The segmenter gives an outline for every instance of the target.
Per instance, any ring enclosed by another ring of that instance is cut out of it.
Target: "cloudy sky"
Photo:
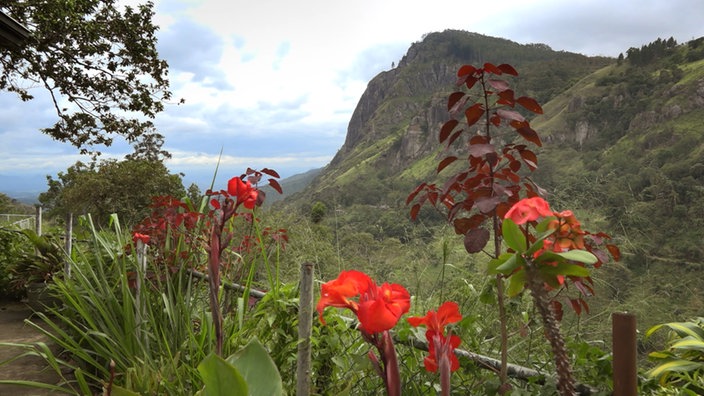
[[[170,76],[175,98],[185,98],[185,105],[170,105],[156,120],[157,129],[167,138],[165,147],[174,157],[166,163],[173,172],[184,172],[186,186],[194,182],[207,189],[222,149],[221,170],[222,179],[242,172],[247,167],[276,169],[285,177],[327,164],[343,144],[349,119],[369,80],[401,59],[410,45],[428,32],[457,29],[505,38],[521,43],[546,43],[554,49],[593,55],[615,56],[631,47],[637,47],[659,38],[673,37],[681,43],[704,35],[704,0],[538,0],[534,1],[374,0],[337,1],[333,0],[157,0],[155,21],[160,27],[158,49],[171,66]],[[38,130],[56,122],[48,97],[37,89],[34,101],[24,103],[8,92],[0,92],[0,192],[44,191],[46,174],[54,175],[82,159],[73,147],[53,141]],[[125,144],[117,144],[106,152],[119,159],[127,153]]]

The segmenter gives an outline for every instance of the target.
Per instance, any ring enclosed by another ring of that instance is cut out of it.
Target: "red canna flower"
[[[133,236],[133,240],[135,243],[139,240],[141,240],[145,245],[149,243],[150,239],[150,236],[145,234],[138,233],[134,233]]]
[[[442,359],[448,359],[444,362],[449,362],[450,373],[456,371],[460,366],[458,358],[454,353],[454,351],[462,341],[457,335],[452,335],[448,338],[439,333],[430,330],[426,332],[426,338],[428,342],[429,352],[428,356],[424,358],[424,364],[427,371],[432,372],[437,372],[442,363]]]
[[[349,299],[366,292],[371,286],[376,287],[370,277],[366,274],[359,271],[352,270],[341,272],[338,278],[321,285],[321,297],[316,307],[321,323],[326,324],[322,314],[324,309],[329,306],[343,308],[349,308],[356,314],[358,310],[358,303]]]
[[[394,327],[402,315],[406,313],[410,308],[410,294],[402,285],[385,283],[378,288],[375,284],[365,293],[360,296],[359,308],[357,314],[362,330],[370,334],[379,333],[390,329]]]
[[[542,217],[552,216],[553,212],[550,210],[549,205],[546,201],[539,197],[534,197],[530,198],[526,198],[519,201],[511,207],[504,217],[505,218],[509,218],[515,223],[519,225],[530,221],[534,221]]]
[[[434,331],[440,334],[444,334],[444,327],[449,324],[458,322],[462,319],[462,315],[460,314],[458,304],[451,301],[447,301],[440,306],[436,313],[435,311],[428,311],[424,317],[410,317],[406,319],[413,327],[417,327],[420,325],[425,325],[428,331]]]
[[[253,187],[249,181],[245,182],[238,177],[234,177],[228,181],[228,195],[236,197],[236,204],[244,204],[245,208],[252,210],[257,202],[258,191]]]

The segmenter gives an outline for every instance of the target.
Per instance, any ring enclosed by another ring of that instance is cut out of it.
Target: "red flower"
[[[534,197],[530,198],[526,198],[519,201],[511,207],[504,217],[505,218],[509,218],[515,223],[519,225],[530,221],[534,221],[542,217],[552,216],[553,212],[550,210],[549,205],[546,201],[539,197]]]
[[[367,274],[359,271],[350,270],[341,272],[337,279],[327,282],[321,286],[321,297],[316,307],[321,323],[325,324],[322,313],[325,308],[329,306],[341,308],[347,308],[357,315],[361,328],[367,334],[379,333],[393,328],[401,316],[410,310],[410,294],[402,285],[385,283],[378,287]],[[357,301],[351,299],[358,296]]]
[[[449,301],[442,304],[437,311],[428,311],[426,315],[422,317],[410,317],[406,320],[414,327],[424,325],[427,327],[426,334],[429,350],[429,355],[424,359],[424,363],[427,370],[431,372],[436,372],[441,364],[449,365],[450,372],[453,372],[459,368],[459,362],[454,353],[454,349],[458,347],[461,341],[456,335],[451,335],[446,338],[444,334],[446,325],[458,322],[462,319],[457,303]]]
[[[150,236],[145,234],[138,233],[134,233],[133,236],[133,242],[135,243],[139,240],[141,240],[145,245],[149,243],[150,239]]]
[[[402,285],[385,283],[378,288],[376,285],[361,295],[357,315],[363,331],[370,334],[379,333],[390,329],[394,327],[402,315],[406,313],[410,308],[410,294]]]
[[[458,304],[451,301],[447,301],[440,306],[436,313],[435,311],[428,311],[424,317],[410,317],[406,320],[414,327],[421,325],[425,325],[429,331],[434,331],[440,334],[444,334],[444,327],[449,324],[458,322],[462,319],[462,315],[460,314]]]
[[[350,308],[356,315],[358,308],[358,303],[349,299],[367,291],[374,283],[368,275],[359,271],[352,270],[341,272],[338,278],[321,285],[321,297],[316,308],[318,312],[321,323],[325,324],[322,313],[324,309],[329,306],[343,308]]]
[[[258,191],[253,187],[249,181],[245,183],[238,177],[231,178],[228,183],[228,195],[236,197],[236,204],[244,204],[245,208],[252,210],[257,202]]]
[[[452,335],[448,338],[434,331],[426,331],[426,337],[428,341],[429,355],[424,360],[424,364],[427,371],[432,372],[437,372],[443,358],[449,360],[450,372],[454,372],[460,367],[458,359],[454,353],[454,349],[458,347],[461,341],[459,337],[455,335]]]

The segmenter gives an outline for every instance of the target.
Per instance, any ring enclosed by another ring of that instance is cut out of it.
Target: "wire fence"
[[[34,229],[36,222],[36,216],[32,215],[22,214],[0,214],[0,226],[9,228],[26,229]]]

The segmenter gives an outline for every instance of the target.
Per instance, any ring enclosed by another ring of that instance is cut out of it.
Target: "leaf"
[[[418,203],[417,203],[413,205],[410,211],[410,216],[412,220],[416,220],[421,207],[422,206]]]
[[[248,388],[243,376],[239,373],[235,367],[217,355],[210,353],[197,367],[205,386],[204,396],[249,395]]]
[[[445,168],[449,165],[456,161],[459,158],[455,156],[449,156],[442,160],[438,165],[437,169],[437,173],[439,173]]]
[[[448,148],[455,140],[457,140],[462,133],[463,131],[463,129],[459,129],[453,134],[452,135],[448,141],[447,144]]]
[[[508,278],[508,286],[506,292],[509,297],[514,297],[521,293],[524,288],[526,281],[526,273],[523,269],[513,274],[513,275]]]
[[[528,110],[534,113],[539,114],[543,114],[543,110],[536,100],[532,98],[524,96],[523,96],[516,99],[516,102],[523,107]]]
[[[542,147],[542,143],[539,136],[536,131],[531,128],[528,126],[523,126],[525,127],[518,128],[516,131],[524,138],[528,141],[533,143],[537,145],[538,147]]]
[[[499,98],[501,98],[495,103],[499,104],[511,106],[512,108],[515,104],[514,95],[514,91],[510,89],[506,89],[498,93]]]
[[[477,229],[472,229],[465,235],[464,240],[464,244],[465,248],[468,253],[477,253],[481,251],[486,245],[490,237],[489,231],[483,228],[475,228]]]
[[[408,205],[417,195],[421,191],[426,187],[427,183],[423,182],[424,183],[419,184],[409,195],[406,200],[406,205]]]
[[[502,118],[511,121],[517,121],[521,122],[525,121],[525,118],[519,113],[515,111],[511,110],[501,109],[499,109],[495,112]]]
[[[461,66],[457,73],[458,77],[461,77],[471,75],[475,73],[477,69],[474,66],[470,65],[465,65]]]
[[[452,119],[446,122],[445,122],[441,128],[439,135],[439,143],[443,143],[458,124],[459,123],[456,119]]]
[[[485,63],[483,67],[483,68],[485,72],[497,75],[501,75],[502,73],[502,71],[494,65],[490,63]]]
[[[278,369],[268,353],[257,339],[253,339],[241,350],[227,358],[227,362],[233,365],[242,375],[246,381],[249,391],[249,396],[274,396],[283,395],[283,390],[282,381]],[[238,394],[230,392],[229,395]]]
[[[583,250],[571,250],[566,252],[554,253],[568,260],[580,262],[586,264],[592,264],[597,263],[598,259],[595,255],[590,252]]]
[[[468,126],[474,125],[481,117],[485,111],[483,107],[480,103],[475,103],[466,110],[465,114],[467,121]]]
[[[263,173],[276,178],[280,178],[279,174],[274,170],[272,169],[265,168],[261,170],[261,173]]]
[[[277,180],[273,179],[268,179],[268,182],[270,186],[280,194],[283,194],[282,188]]]
[[[620,259],[621,254],[620,253],[620,249],[615,245],[611,244],[607,244],[606,247],[607,249],[610,253],[615,261],[619,261]]]
[[[695,350],[699,351],[704,352],[704,340],[692,338],[693,337],[686,337],[681,340],[674,343],[669,348],[676,349]]]
[[[515,251],[519,253],[525,251],[527,247],[527,243],[526,238],[522,230],[515,222],[510,219],[504,219],[502,223],[502,235],[504,240],[509,247]]]
[[[528,150],[520,150],[519,153],[522,159],[531,170],[533,170],[537,169],[537,157],[532,151]]]
[[[453,113],[457,112],[458,108],[463,106],[467,99],[466,93],[458,91],[453,93],[449,95],[448,100],[448,112]]]
[[[481,158],[490,153],[495,153],[495,149],[494,145],[490,144],[470,144],[468,150],[469,155],[474,157]]]
[[[669,372],[688,372],[704,368],[704,363],[686,360],[678,359],[661,364],[650,370],[645,374],[651,378],[656,378],[661,376]]]
[[[517,269],[523,266],[525,262],[520,254],[515,253],[502,264],[496,268],[496,272],[502,273],[506,275],[509,275]]]
[[[580,304],[578,299],[569,299],[571,305],[573,309],[577,315],[580,315],[582,310],[582,306]]]
[[[576,264],[572,264],[564,262],[560,262],[555,265],[550,265],[548,264],[540,266],[539,272],[543,275],[556,276],[561,275],[565,276],[588,277],[589,275],[589,270],[582,266]]]
[[[662,324],[654,326],[646,332],[646,338],[648,337],[655,331],[661,327],[666,326],[678,333],[681,337],[689,336],[698,339],[704,340],[704,329],[691,322],[672,322],[670,323]]]
[[[502,64],[498,66],[498,69],[502,71],[503,73],[515,76],[517,76],[519,75],[517,71],[511,65],[507,64]]]
[[[471,229],[478,228],[485,220],[487,216],[480,214],[475,214],[468,218],[461,218],[454,220],[453,224],[455,229],[455,232],[459,235],[463,235],[467,233]]]
[[[515,256],[515,254],[509,253],[503,253],[497,258],[490,260],[487,266],[487,273],[490,275],[495,275],[501,273],[496,269],[504,263],[510,258]]]
[[[509,85],[507,81],[503,80],[495,79],[488,79],[487,81],[489,85],[493,88],[498,92],[502,92],[509,89]]]

